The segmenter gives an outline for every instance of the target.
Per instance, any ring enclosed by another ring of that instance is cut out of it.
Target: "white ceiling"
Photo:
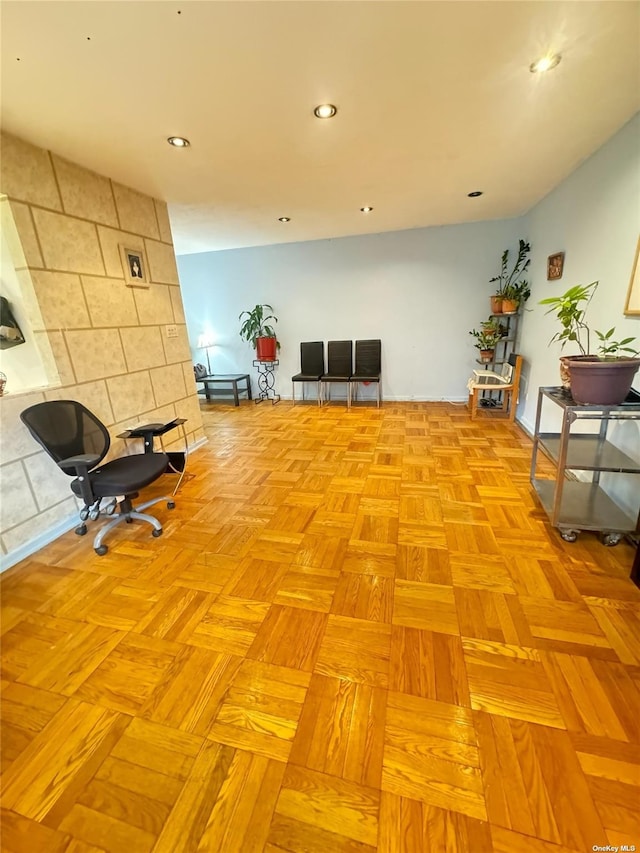
[[[176,252],[184,253],[378,232],[521,215],[529,209],[622,126],[640,108],[640,4],[633,2],[341,2],[259,2],[192,0],[42,2],[2,1],[2,117],[4,129],[107,176],[169,202]],[[560,66],[544,75],[529,73],[530,61],[549,51],[563,54]],[[315,120],[311,109],[323,101],[337,104],[340,113],[330,121]],[[193,143],[188,150],[172,149],[165,141],[169,135],[185,135]],[[486,193],[477,200],[466,198],[476,188]],[[367,216],[358,211],[363,204],[375,207]],[[276,221],[285,214],[293,219],[286,225]]]

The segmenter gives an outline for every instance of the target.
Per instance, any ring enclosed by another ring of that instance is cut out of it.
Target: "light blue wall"
[[[559,384],[558,361],[560,345],[546,346],[559,327],[554,315],[545,315],[545,307],[537,304],[540,299],[564,293],[571,286],[599,280],[598,289],[589,306],[586,319],[590,328],[605,331],[615,325],[617,340],[633,335],[637,338],[636,347],[640,349],[640,317],[625,317],[623,312],[640,231],[640,115],[636,115],[623,129],[526,215],[527,231],[531,239],[533,260],[531,268],[532,295],[529,305],[533,310],[525,314],[521,347],[524,358],[524,384],[518,415],[524,426],[530,430],[534,428],[538,386]],[[604,476],[601,483],[632,516],[638,511],[638,476],[617,474]],[[640,421],[611,424],[608,438],[640,462]],[[558,251],[565,251],[564,275],[560,281],[548,282],[546,276],[546,256]],[[543,410],[542,428],[548,432],[560,429],[558,407],[546,406]],[[578,348],[566,345],[565,354],[577,354]],[[597,339],[592,335],[591,352],[597,349]],[[640,391],[640,374],[636,374],[634,385]]]
[[[306,340],[381,338],[383,342],[383,393],[386,400],[467,400],[466,382],[478,356],[468,332],[489,315],[490,278],[497,273],[502,249],[517,246],[518,237],[526,237],[521,219],[412,230],[398,232],[180,256],[178,262],[183,299],[194,360],[207,364],[205,353],[195,349],[199,335],[211,330],[216,338],[212,366],[216,373],[252,371],[252,349],[238,338],[238,314],[260,302],[271,303],[279,320],[277,328],[281,344],[278,387],[283,396],[291,396],[290,377],[299,370],[299,342]],[[336,398],[345,392],[337,387]]]
[[[527,428],[533,429],[538,386],[559,384],[558,360],[561,350],[558,344],[546,345],[560,326],[553,315],[545,315],[545,307],[537,304],[541,299],[562,294],[571,286],[599,280],[600,284],[588,310],[586,319],[590,327],[606,331],[615,325],[617,339],[634,335],[640,340],[640,317],[624,317],[623,312],[640,230],[640,114],[528,213],[526,229],[532,245],[531,283],[532,294],[524,320],[521,348],[525,361],[524,373],[527,382],[518,415]],[[558,281],[547,281],[546,270],[547,256],[558,251],[565,251],[563,278]],[[566,345],[564,354],[578,354],[578,348]],[[590,348],[595,351],[597,341],[594,337]],[[640,386],[636,375],[635,387]]]
[[[180,256],[178,264],[194,361],[205,361],[205,354],[195,349],[199,334],[213,330],[217,341],[212,368],[217,372],[251,371],[252,350],[238,339],[238,313],[258,302],[271,302],[279,319],[280,352],[279,387],[284,396],[290,395],[289,377],[298,370],[298,345],[301,340],[382,337],[383,343],[384,396],[388,399],[466,399],[465,383],[478,355],[467,332],[488,315],[489,278],[496,273],[503,248],[516,246],[519,236],[530,240],[532,247],[532,295],[522,320],[520,349],[525,359],[523,390],[518,415],[527,429],[533,429],[538,386],[558,384],[558,345],[547,346],[557,327],[537,301],[562,292],[572,285],[601,280],[588,314],[594,327],[606,330],[615,325],[620,336],[640,335],[640,319],[624,317],[623,309],[640,227],[640,115],[636,117],[522,219],[448,226],[320,241]],[[565,269],[561,281],[546,281],[547,255],[564,250]]]

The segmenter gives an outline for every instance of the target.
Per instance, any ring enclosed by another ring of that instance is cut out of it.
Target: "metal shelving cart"
[[[618,504],[600,485],[600,475],[605,472],[640,475],[640,446],[635,459],[612,444],[607,437],[609,425],[614,421],[629,420],[640,420],[640,402],[625,402],[616,406],[582,405],[575,403],[568,392],[560,387],[541,387],[539,391],[531,466],[530,480],[552,524],[558,528],[563,539],[574,542],[580,529],[601,531],[603,544],[616,545],[624,534],[637,534],[640,530],[640,481],[638,487],[638,509],[635,516]],[[540,432],[543,404],[546,399],[562,408],[562,426],[559,433]],[[556,467],[555,479],[540,479],[536,477],[537,454],[540,449]],[[597,432],[571,432],[572,424],[586,421],[599,421]],[[569,470],[591,472],[590,482],[567,479],[566,474]]]

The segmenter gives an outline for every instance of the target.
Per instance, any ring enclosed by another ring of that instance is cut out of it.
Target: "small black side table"
[[[162,438],[163,434],[181,426],[185,447],[184,451],[167,453],[168,460],[167,473],[174,473],[179,475],[179,479],[172,493],[174,497],[185,475],[186,467],[186,458],[188,454],[188,441],[185,427],[186,419],[177,418],[167,423],[151,423],[137,426],[116,436],[124,440],[139,438],[143,438],[144,453],[153,453],[154,438],[159,436],[162,451],[166,453]]]
[[[208,375],[195,380],[204,386],[203,390],[207,400],[211,400],[211,396],[217,394],[223,394],[229,390],[229,385],[233,395],[235,407],[239,407],[239,390],[241,393],[246,391],[248,399],[252,399],[251,383],[249,374],[220,374],[218,375]],[[244,388],[239,386],[240,381],[244,383]],[[211,386],[227,386],[227,388],[220,388]],[[198,393],[202,393],[199,389]]]
[[[271,400],[273,405],[280,400],[280,395],[274,391],[275,381],[274,368],[279,364],[279,360],[268,361],[254,360],[252,365],[258,369],[258,382],[259,394],[255,401],[257,404],[265,400]]]

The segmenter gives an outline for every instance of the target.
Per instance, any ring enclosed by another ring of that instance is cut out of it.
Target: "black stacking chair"
[[[300,355],[301,371],[292,377],[292,395],[293,405],[295,405],[295,382],[302,382],[302,400],[304,400],[304,382],[313,382],[317,383],[317,397],[318,405],[321,405],[320,386],[320,380],[325,371],[324,360],[324,345],[322,341],[314,342],[300,342]]]
[[[350,381],[349,389],[350,397],[354,386],[357,394],[357,383],[377,383],[377,406],[380,407],[381,397],[381,339],[372,339],[370,340],[357,340],[355,346],[355,368]]]
[[[167,469],[168,459],[166,453],[145,453],[117,458],[97,468],[110,447],[110,437],[106,428],[98,418],[77,401],[60,400],[36,404],[23,411],[19,416],[31,434],[63,472],[74,478],[70,485],[72,492],[85,502],[80,514],[81,524],[74,530],[79,536],[87,533],[86,519],[96,520],[101,513],[101,502],[105,498],[125,497],[119,504],[120,515],[101,528],[95,537],[93,547],[98,555],[103,556],[109,548],[102,543],[106,534],[119,523],[136,519],[150,523],[153,527],[152,536],[159,537],[162,533],[162,526],[156,518],[140,511],[165,499],[169,508],[176,506],[170,497],[155,498],[134,509],[131,501],[138,496],[138,491],[158,479]],[[116,500],[111,500],[102,512],[111,515],[116,508]]]
[[[321,396],[323,402],[325,395],[325,386],[334,383],[347,383],[347,398],[346,396],[347,407],[350,407],[350,399],[349,386],[353,363],[352,358],[353,343],[350,339],[345,341],[329,341],[327,351],[328,356],[327,363],[327,372],[321,376]],[[326,399],[330,401],[330,387],[329,394]]]

